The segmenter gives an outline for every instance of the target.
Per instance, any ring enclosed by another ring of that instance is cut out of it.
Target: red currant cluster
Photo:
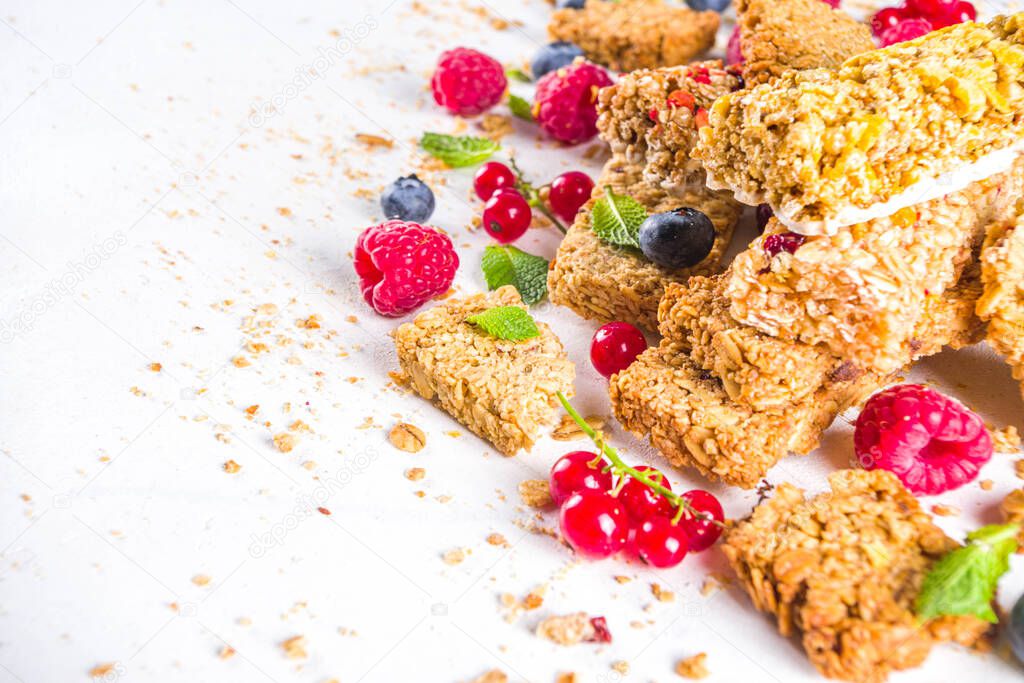
[[[645,466],[632,467],[624,463],[613,448],[604,443],[560,393],[561,403],[584,432],[594,440],[603,452],[575,451],[562,456],[552,467],[549,482],[551,495],[560,508],[560,527],[563,538],[578,554],[591,559],[603,559],[623,551],[651,566],[665,568],[678,565],[689,552],[701,552],[714,544],[722,533],[724,516],[721,505],[711,493],[697,489],[681,494],[674,493],[669,482],[657,469]]]
[[[641,331],[629,323],[617,321],[603,325],[595,333],[591,341],[590,355],[592,364],[597,371],[605,377],[610,377],[628,367],[648,346],[646,339]]]
[[[905,0],[904,4],[879,10],[871,19],[870,23],[874,34],[883,47],[888,45],[913,39],[937,29],[959,23],[976,20],[977,13],[973,4],[965,0]]]
[[[474,177],[474,190],[477,196],[485,202],[482,218],[483,228],[498,242],[511,243],[523,235],[532,223],[532,209],[536,209],[546,216],[564,233],[566,229],[558,219],[571,223],[579,209],[590,198],[594,185],[590,177],[580,171],[571,171],[560,175],[548,185],[547,207],[542,199],[540,190],[524,180],[512,161],[513,169],[499,162],[489,162],[480,167]]]

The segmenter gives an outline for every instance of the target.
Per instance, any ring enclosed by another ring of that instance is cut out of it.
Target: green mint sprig
[[[530,103],[524,98],[514,94],[509,94],[509,108],[513,115],[523,120],[530,122],[535,121]]]
[[[999,579],[1009,568],[1009,556],[1017,549],[1017,535],[1021,529],[1015,524],[987,525],[967,535],[967,544],[950,552],[937,561],[927,573],[915,602],[915,612],[919,619],[927,620],[944,615],[970,615],[995,624],[998,619],[991,605]]]
[[[500,149],[500,145],[491,139],[472,136],[455,136],[431,132],[425,132],[420,141],[420,145],[427,153],[453,167],[463,167],[475,165],[486,160]]]
[[[629,196],[616,194],[609,185],[605,190],[605,195],[594,204],[591,211],[591,222],[592,228],[599,238],[609,244],[639,249],[639,230],[641,225],[648,216],[648,212],[644,206]]]
[[[537,337],[540,332],[534,320],[527,311],[517,306],[498,306],[467,318],[466,322],[478,327],[491,336],[502,340],[519,341]]]
[[[619,488],[626,482],[626,477],[636,480],[662,496],[677,510],[672,523],[677,524],[684,514],[709,521],[720,527],[726,526],[706,512],[694,509],[687,499],[665,487],[660,480],[659,473],[653,476],[626,464],[614,449],[605,442],[602,436],[591,427],[571,404],[562,392],[558,392],[557,396],[562,406],[578,426],[593,442],[601,452],[611,463],[604,468],[619,477]],[[600,461],[603,457],[599,455],[594,459]]]
[[[547,274],[549,263],[545,258],[527,253],[513,246],[500,246],[492,245],[486,247],[481,263],[482,269],[489,289],[493,290],[506,285],[515,286],[525,304],[532,305],[542,300],[547,295]]]
[[[510,80],[514,80],[525,83],[530,83],[532,80],[530,76],[522,70],[517,68],[508,68],[506,71],[506,75]]]

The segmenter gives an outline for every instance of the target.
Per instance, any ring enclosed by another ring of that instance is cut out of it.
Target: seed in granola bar
[[[380,200],[382,209],[386,218],[391,219],[396,218],[401,220],[422,223],[428,220],[434,211],[435,205],[434,195],[430,188],[414,174],[406,177],[401,177],[385,188]]]
[[[669,516],[652,516],[636,525],[630,544],[630,550],[635,556],[646,564],[658,568],[669,568],[678,565],[685,557],[689,548],[689,543],[687,533],[681,522],[677,524]]]
[[[513,242],[523,235],[529,227],[532,221],[532,211],[530,205],[520,192],[513,188],[505,188],[496,191],[485,203],[482,215],[482,225],[489,235],[500,243],[509,243]]]
[[[689,542],[689,549],[694,552],[700,552],[712,546],[719,538],[723,530],[724,512],[720,503],[714,495],[704,490],[696,489],[684,493],[681,497],[688,503],[690,511],[684,512],[679,524],[685,529]]]
[[[566,41],[555,41],[540,48],[535,55],[531,64],[531,69],[534,79],[539,79],[546,74],[569,65],[578,57],[583,57],[583,51],[573,43]]]
[[[608,463],[590,451],[573,451],[559,458],[552,466],[549,478],[549,491],[556,505],[560,505],[574,494],[586,491],[607,492],[612,488],[613,481],[611,473],[605,469]]]
[[[552,210],[557,216],[570,223],[574,220],[579,209],[590,199],[594,186],[594,181],[586,174],[580,171],[570,171],[557,176],[551,183],[548,196],[548,202]]]
[[[630,477],[619,491],[618,495],[631,519],[636,523],[657,516],[670,516],[676,511],[671,503],[661,494],[653,490],[643,483]],[[662,486],[671,491],[671,484],[663,474],[655,468],[639,464],[636,469],[646,474]]]
[[[981,418],[958,401],[922,385],[897,385],[877,393],[868,400],[857,420],[854,435],[855,452],[862,467],[869,470],[878,468],[892,471],[914,495],[932,495],[957,488],[974,479],[993,453],[992,439]]]
[[[714,245],[716,234],[713,223],[703,212],[693,208],[683,207],[669,211],[650,215],[644,220],[639,229],[639,241],[641,250],[647,259],[659,266],[672,270],[694,266],[706,258]]]
[[[605,492],[586,491],[574,494],[562,504],[560,511],[560,527],[563,539],[580,555],[589,559],[603,559],[614,555],[625,547],[629,531],[629,520],[624,508],[620,501]]]
[[[516,176],[510,168],[501,162],[491,161],[482,165],[475,173],[473,183],[474,190],[478,198],[485,202],[499,190],[506,188],[515,188],[516,182]]]
[[[639,329],[626,322],[612,322],[604,325],[595,332],[591,344],[590,355],[593,366],[601,374],[606,377],[610,377],[629,366],[647,347],[647,341]]]
[[[435,102],[453,113],[462,116],[472,116],[481,113],[497,104],[501,99],[507,86],[507,80],[504,69],[498,61],[487,55],[476,50],[459,47],[445,52],[441,55],[436,69],[430,82]]]

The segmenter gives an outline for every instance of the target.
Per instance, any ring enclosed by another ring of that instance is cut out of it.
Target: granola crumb
[[[228,473],[232,474],[236,473],[240,471],[241,467],[237,462],[232,459],[230,459],[223,463],[223,470]]]
[[[157,362],[153,362],[148,365],[148,369],[153,372],[160,372],[162,369],[162,364]]]
[[[414,425],[403,422],[399,422],[391,430],[389,434],[389,440],[392,445],[400,450],[412,453],[417,453],[425,447],[426,441],[426,435],[422,430]]]
[[[707,655],[703,652],[679,661],[676,666],[676,672],[679,676],[693,680],[706,678],[709,674],[706,664]]]
[[[1014,462],[1014,468],[1015,474],[1018,479],[1024,479],[1024,459],[1019,459]]]
[[[629,582],[633,579],[627,576],[621,575],[617,575],[613,577],[616,582],[620,584],[624,584]]]
[[[474,679],[469,683],[507,683],[508,677],[505,673],[497,669],[493,669]]]
[[[532,479],[521,482],[518,487],[520,497],[523,503],[532,508],[545,508],[551,506],[553,503],[547,481],[542,479]]]
[[[230,658],[236,654],[236,650],[229,645],[225,645],[219,650],[218,656],[221,660],[225,660]]]
[[[498,546],[508,548],[509,544],[505,537],[499,533],[490,533],[486,538],[487,543],[493,546]]]
[[[231,361],[234,366],[238,368],[242,368],[247,367],[251,365],[250,361],[243,356],[234,356]]]
[[[191,582],[197,586],[204,586],[208,585],[211,581],[211,577],[207,575],[203,574],[199,574],[192,577]]]
[[[705,597],[718,590],[725,588],[732,583],[731,577],[725,575],[717,572],[710,572],[706,577],[700,589],[701,595]]]
[[[1021,437],[1015,426],[1010,425],[1000,429],[990,428],[990,432],[993,442],[995,452],[1000,453],[1014,453],[1020,450],[1022,445]]]
[[[288,659],[305,659],[308,655],[306,648],[306,638],[302,635],[296,635],[282,642],[281,646],[284,651],[285,655]]]
[[[960,509],[952,505],[938,504],[934,504],[931,509],[932,513],[938,516],[944,517],[951,516],[955,516],[960,514]]]
[[[982,490],[987,491],[991,491],[995,483],[990,479],[985,479],[980,481],[979,482],[979,486]]]
[[[577,675],[573,672],[563,672],[556,675],[555,683],[578,683],[578,679]]]
[[[411,481],[417,481],[422,480],[425,476],[425,469],[418,467],[413,467],[405,470],[404,477]]]
[[[466,552],[460,548],[456,548],[447,551],[443,554],[442,559],[446,565],[456,565],[460,564],[465,560]]]
[[[1015,523],[1020,524],[1024,523],[1024,489],[1014,489],[1007,494],[1000,504],[999,508],[1006,523]],[[1018,535],[1018,552],[1024,552],[1024,527]]]
[[[662,588],[660,584],[656,583],[651,583],[651,589],[652,593],[659,602],[673,602],[675,599],[675,592]]]
[[[622,675],[628,675],[630,668],[629,663],[623,660],[617,660],[610,665],[611,669],[617,672]]]
[[[273,436],[273,442],[278,451],[283,453],[287,453],[293,450],[296,444],[296,437],[289,433],[283,432]]]
[[[554,440],[561,441],[566,441],[580,439],[587,436],[569,415],[563,415],[558,424],[553,430],[551,435]],[[590,427],[599,433],[605,423],[605,418],[596,416],[588,416],[583,419]]]
[[[116,663],[103,663],[95,666],[89,671],[89,676],[95,678],[101,678],[114,671]]]
[[[586,613],[579,612],[574,614],[548,617],[539,623],[536,629],[536,635],[562,646],[569,646],[593,639],[596,633],[594,627]]]

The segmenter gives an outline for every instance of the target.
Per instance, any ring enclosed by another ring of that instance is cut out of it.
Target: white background
[[[628,661],[631,681],[672,680],[677,659],[707,651],[713,680],[817,681],[797,642],[782,639],[737,588],[700,596],[706,573],[726,570],[717,548],[663,573],[618,561],[579,564],[554,539],[522,528],[532,517],[515,492],[523,479],[542,477],[557,455],[586,444],[543,441],[531,453],[505,459],[427,403],[385,386],[396,363],[387,333],[398,323],[375,316],[358,297],[349,254],[358,232],[379,219],[379,187],[421,165],[413,142],[424,130],[455,132],[457,122],[433,106],[426,84],[437,53],[458,43],[481,48],[509,64],[522,64],[543,41],[548,6],[542,0],[301,2],[110,0],[90,3],[0,2],[0,333],[0,681],[79,681],[101,663],[116,663],[107,681],[461,681],[498,666],[514,680],[551,681],[559,671],[577,671],[585,681],[621,681],[611,662]],[[1005,366],[981,348],[928,360],[915,374],[960,396],[998,425],[1021,424],[1022,402]],[[466,228],[480,208],[468,189],[471,170],[429,175],[439,202],[433,222],[453,234],[463,263],[455,284],[464,293],[484,287],[478,264],[485,237]],[[577,404],[587,414],[608,414],[605,386],[586,360],[592,324],[543,304],[536,314],[553,325],[578,365]],[[997,455],[981,474],[998,482],[990,493],[973,484],[935,501],[962,507],[962,517],[939,520],[954,534],[997,519],[997,502],[1015,485],[1011,455]],[[943,646],[916,672],[894,676],[893,681],[1012,680],[1021,670],[994,655],[982,657]],[[600,161],[540,140],[527,124],[504,144],[537,182],[574,167],[597,173]],[[825,474],[849,463],[852,447],[847,415],[811,457],[786,460],[769,477],[821,490]],[[541,617],[578,611],[608,618],[613,644],[562,649],[532,635]],[[386,431],[401,418],[427,431],[427,448],[414,456],[389,446]],[[507,623],[498,597],[505,592],[521,597],[546,584],[543,607]],[[285,90],[325,50],[340,43],[346,51],[305,88]],[[297,418],[311,426],[292,453],[278,453],[270,440]],[[756,495],[711,485],[733,517],[747,513]],[[630,460],[658,462],[653,452],[615,428],[611,434]],[[553,231],[533,230],[519,246],[551,257],[558,242]],[[257,335],[242,329],[256,307],[271,302],[279,309]],[[298,634],[307,638],[308,659],[287,659],[279,643]],[[393,150],[370,150],[354,141],[356,132],[393,137]],[[1017,560],[1000,596],[1007,605],[1024,587]],[[446,566],[440,556],[454,547],[471,551],[462,565]],[[705,485],[691,473],[671,472],[676,489]],[[674,603],[654,600],[652,581],[677,594]],[[523,23],[500,32],[489,25],[494,15]],[[250,114],[275,96],[278,108],[261,119]],[[300,329],[295,321],[321,315],[320,329]],[[494,531],[508,538],[508,549],[484,542]],[[425,467],[425,480],[407,481],[404,470]],[[243,466],[237,475],[221,470],[229,458]],[[238,650],[233,659],[217,658],[225,643]],[[265,354],[244,349],[253,340],[268,344]],[[346,482],[319,501],[328,480]],[[241,369],[230,362],[239,354],[253,363]],[[243,412],[252,403],[261,407],[252,421]]]

